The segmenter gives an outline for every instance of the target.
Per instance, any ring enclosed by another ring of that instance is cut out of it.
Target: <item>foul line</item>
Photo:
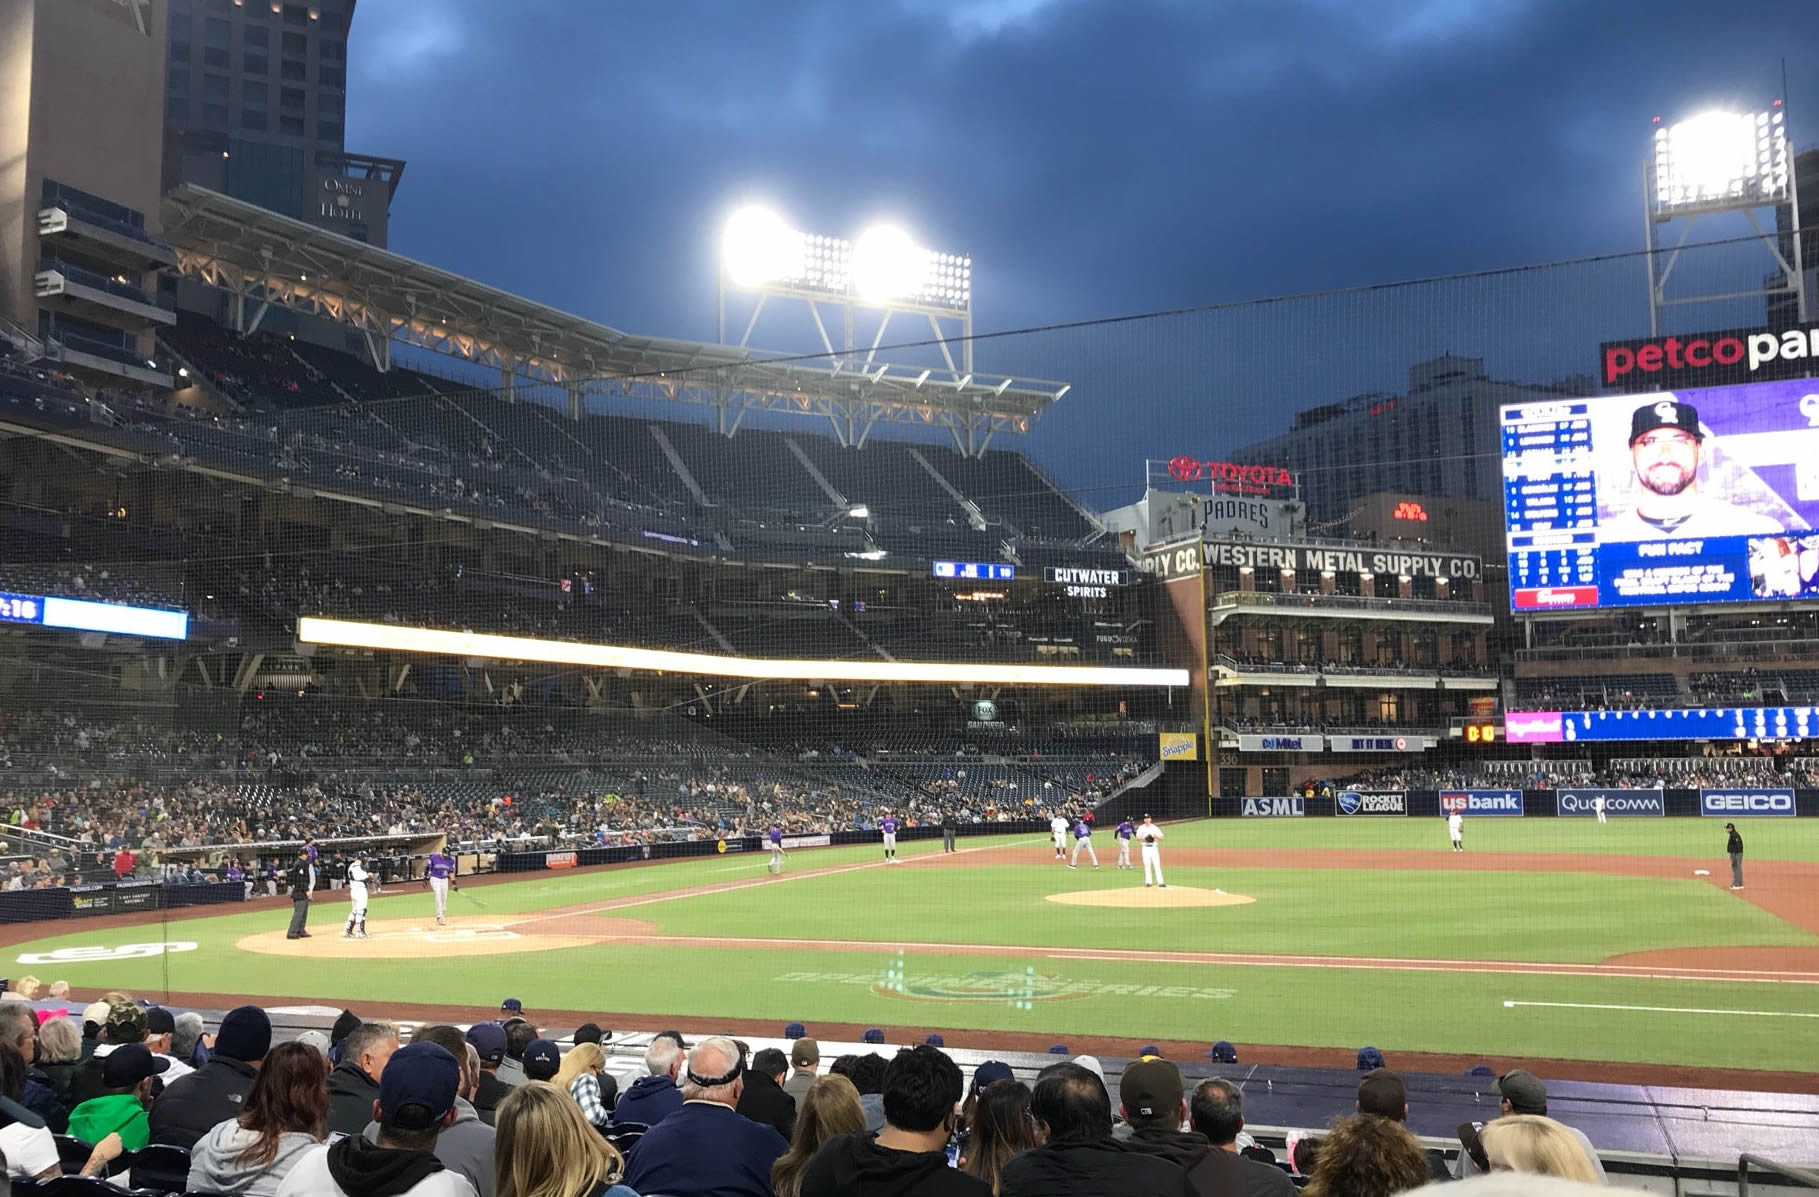
[[[1524,1007],[1535,1007],[1684,1014],[1768,1017],[1788,1017],[1806,1019],[1819,1019],[1819,1013],[1700,1008],[1683,1008],[1631,1005],[1551,1002],[1538,1002],[1505,1000],[1502,1004],[1505,1008]]]

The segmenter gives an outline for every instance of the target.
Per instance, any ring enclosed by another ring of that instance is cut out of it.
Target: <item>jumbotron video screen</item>
[[[1819,598],[1819,391],[1819,380],[1807,379],[1715,388],[1507,405],[1499,410],[1512,607],[1519,611]]]

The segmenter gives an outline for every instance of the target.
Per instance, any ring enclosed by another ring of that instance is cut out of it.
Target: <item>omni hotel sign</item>
[[[330,174],[321,179],[318,197],[319,215],[322,219],[332,219],[353,222],[365,221],[364,207],[365,181]]]
[[[1479,557],[1372,547],[1336,547],[1250,541],[1207,540],[1156,547],[1143,553],[1142,568],[1166,580],[1192,576],[1204,568],[1224,566],[1263,571],[1324,572],[1430,578],[1449,581],[1477,579],[1483,572]]]

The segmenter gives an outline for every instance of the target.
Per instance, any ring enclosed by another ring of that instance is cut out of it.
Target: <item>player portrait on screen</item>
[[[1783,531],[1781,523],[1752,509],[1727,502],[1705,468],[1714,449],[1693,405],[1664,397],[1637,406],[1631,416],[1628,449],[1633,484],[1628,508],[1600,525],[1601,539],[1607,542],[1695,538],[1773,533]]]

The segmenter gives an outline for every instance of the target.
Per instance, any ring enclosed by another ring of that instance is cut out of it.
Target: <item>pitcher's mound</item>
[[[1126,908],[1168,908],[1228,906],[1254,903],[1256,899],[1251,896],[1188,886],[1134,887],[1116,889],[1072,891],[1047,895],[1047,900],[1058,904]]]
[[[315,959],[410,959],[500,955],[594,945],[617,936],[645,933],[654,929],[651,924],[635,919],[603,920],[586,935],[532,931],[532,927],[553,925],[533,919],[522,922],[520,931],[509,919],[525,917],[450,916],[446,925],[437,925],[432,918],[368,920],[368,940],[342,938],[340,922],[320,921],[307,940],[287,940],[283,928],[242,937],[236,944],[239,949],[256,953]]]

